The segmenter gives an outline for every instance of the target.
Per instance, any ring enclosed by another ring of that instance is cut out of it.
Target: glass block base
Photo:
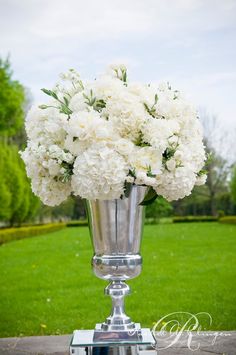
[[[70,348],[70,354],[73,355],[147,355],[157,355],[156,346],[156,341],[150,329],[146,328],[141,328],[139,338],[129,337],[125,333],[126,339],[123,334],[119,334],[117,331],[112,333],[110,332],[99,332],[100,334],[98,341],[94,341],[94,335],[97,330],[75,330],[71,341]],[[107,333],[107,339],[102,333]],[[116,337],[114,333],[118,333]]]

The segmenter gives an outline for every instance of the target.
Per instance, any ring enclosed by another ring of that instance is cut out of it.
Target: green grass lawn
[[[97,322],[103,321],[110,311],[110,298],[103,295],[103,289],[107,283],[98,279],[93,275],[90,265],[92,250],[87,227],[65,229],[50,234],[22,240],[0,246],[0,337],[14,336],[70,333],[75,329],[92,329]],[[143,326],[152,327],[155,322],[166,314],[177,311],[193,312],[209,312],[213,319],[212,326],[204,319],[201,324],[204,329],[229,330],[236,329],[236,272],[235,268],[236,242],[236,226],[213,223],[166,224],[154,226],[145,226],[142,248],[143,261],[143,271],[138,278],[129,282],[133,291],[131,296],[127,297],[126,310],[133,320],[141,322]]]

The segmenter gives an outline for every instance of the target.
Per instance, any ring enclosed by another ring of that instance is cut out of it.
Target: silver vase
[[[130,293],[130,287],[124,282],[136,277],[140,274],[142,266],[142,259],[140,253],[140,249],[144,220],[144,207],[139,205],[143,199],[146,191],[146,187],[140,186],[133,186],[130,193],[129,197],[123,199],[87,201],[87,212],[91,237],[94,250],[94,255],[92,259],[93,270],[96,276],[104,280],[110,281],[109,285],[105,288],[105,294],[111,296],[112,300],[112,309],[111,313],[104,322],[96,326],[95,336],[96,340],[102,339],[103,333],[109,332],[120,339],[132,334],[134,338],[140,336],[140,325],[134,322],[125,314],[124,305],[124,297]]]

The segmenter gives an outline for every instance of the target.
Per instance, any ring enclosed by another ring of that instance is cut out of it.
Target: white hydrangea
[[[171,172],[165,170],[162,174],[157,177],[157,186],[154,187],[158,195],[161,195],[169,201],[176,200],[183,198],[186,196],[190,195],[196,181],[196,177],[194,173],[189,169],[184,167],[180,167]]]
[[[71,186],[70,182],[63,182],[64,172],[65,174],[65,169],[61,167],[61,158],[64,157],[67,161],[71,162],[72,158],[70,155],[71,154],[59,152],[59,155],[56,159],[56,152],[53,145],[49,151],[45,146],[39,146],[33,143],[27,147],[25,151],[21,153],[21,156],[24,161],[26,165],[27,175],[31,178],[31,182],[32,190],[37,196],[39,196],[43,203],[50,206],[58,205],[66,199],[70,195],[71,191]]]
[[[101,199],[107,200],[120,198],[124,191],[124,184],[128,171],[128,165],[122,156],[114,150],[102,143],[98,143],[93,145],[76,158],[74,165],[72,180],[72,188],[75,195],[78,195],[88,200]]]
[[[65,183],[58,181],[56,181],[48,176],[44,176],[46,177],[36,179],[32,179],[32,183],[31,184],[32,190],[35,194],[35,195],[39,196],[42,202],[46,205],[51,206],[55,206],[60,204],[65,200],[66,200],[71,193],[71,186],[69,183]]]
[[[62,146],[65,140],[66,132],[64,128],[67,123],[67,116],[59,112],[58,109],[50,107],[45,110],[43,110],[36,106],[32,106],[26,117],[25,126],[27,135],[29,140],[36,142],[36,141],[40,143],[49,145],[55,142],[59,142]]]
[[[83,82],[77,72],[73,70],[61,76],[63,82],[58,83],[53,90],[42,89],[51,99],[49,103],[31,109],[27,115],[25,125],[29,143],[21,155],[26,165],[27,174],[31,178],[33,191],[44,203],[52,206],[61,203],[72,193],[86,199],[115,199],[123,196],[126,183],[150,186],[154,188],[158,194],[170,201],[179,199],[190,194],[194,186],[205,183],[206,177],[203,169],[206,157],[203,142],[203,132],[194,107],[178,92],[165,83],[159,85],[135,83],[129,83],[125,65],[110,66],[105,74],[90,82]]]

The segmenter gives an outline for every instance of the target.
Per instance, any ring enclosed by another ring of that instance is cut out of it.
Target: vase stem
[[[130,287],[123,281],[112,281],[105,289],[105,294],[111,296],[112,300],[112,309],[111,314],[102,325],[102,330],[114,331],[115,330],[126,331],[130,330],[135,329],[135,324],[131,320],[125,313],[124,301],[124,297],[130,293]]]

